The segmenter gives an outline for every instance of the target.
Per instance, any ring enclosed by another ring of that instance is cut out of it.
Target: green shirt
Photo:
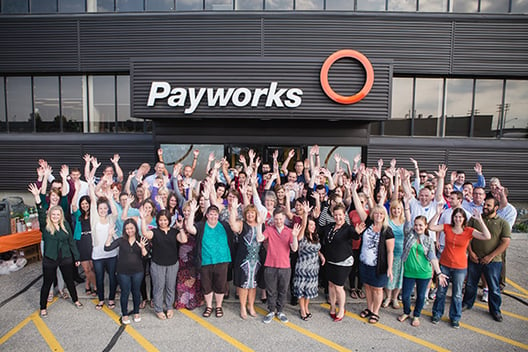
[[[227,234],[222,224],[219,221],[216,226],[212,229],[206,222],[202,242],[202,266],[228,262],[231,262],[231,256],[227,238]]]
[[[72,235],[70,227],[66,222],[64,225],[66,230],[65,232],[62,228],[51,234],[46,228],[46,211],[41,204],[37,204],[39,219],[40,230],[42,234],[42,240],[44,243],[44,251],[43,256],[56,261],[59,256],[59,251],[62,258],[71,257],[73,256],[73,261],[78,261],[80,257],[77,247]]]
[[[511,238],[511,231],[508,222],[496,215],[495,217],[491,218],[483,217],[484,222],[488,228],[491,234],[491,240],[481,240],[473,238],[471,242],[471,248],[476,255],[480,258],[482,258],[494,251],[500,244],[503,238]],[[482,232],[482,228],[479,222],[472,218],[468,221],[468,225]],[[492,262],[502,262],[502,255],[497,255],[492,260]]]
[[[409,251],[409,254],[404,264],[404,277],[418,279],[430,279],[432,276],[432,267],[424,252],[423,246],[416,241]]]

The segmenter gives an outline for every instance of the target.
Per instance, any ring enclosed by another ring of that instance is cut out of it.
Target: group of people
[[[265,162],[252,150],[240,157],[239,168],[231,168],[225,157],[217,161],[214,154],[209,155],[203,181],[193,178],[199,153],[196,149],[192,165],[174,164],[170,174],[163,160],[163,150],[158,150],[159,159],[150,175],[150,164],[143,163],[124,180],[117,153],[99,178],[96,173],[101,164],[95,157],[85,154],[84,181],[80,169],[61,166],[60,181],[54,179],[51,166],[44,160],[39,160],[38,181],[27,188],[35,197],[43,239],[43,263],[44,279],[40,300],[41,317],[47,316],[47,304],[52,284],[63,279],[75,305],[81,308],[72,277],[80,264],[86,276],[85,293],[99,298],[95,309],[114,308],[117,288],[121,289],[120,303],[123,325],[141,321],[140,310],[148,304],[150,287],[150,304],[159,319],[172,319],[175,309],[204,307],[202,317],[224,316],[222,304],[233,283],[240,305],[240,318],[256,317],[255,303],[258,289],[269,311],[262,321],[269,324],[275,317],[282,322],[289,322],[284,309],[288,291],[299,306],[300,319],[312,319],[309,303],[323,288],[330,306],[329,315],[334,322],[344,319],[348,280],[352,299],[366,298],[366,308],[359,314],[373,325],[380,321],[380,307],[399,308],[399,293],[403,302],[403,313],[397,319],[403,322],[409,318],[413,326],[420,326],[420,314],[428,296],[435,295],[432,323],[438,323],[443,314],[448,284],[453,286],[449,317],[453,327],[458,328],[462,310],[473,307],[481,277],[489,295],[489,310],[494,320],[501,321],[500,279],[511,229],[515,219],[515,208],[508,203],[506,190],[496,178],[491,179],[490,192],[486,195],[482,167],[476,163],[477,184],[466,182],[464,173],[456,170],[447,181],[447,167],[441,164],[433,175],[419,169],[417,162],[411,158],[416,170],[398,169],[394,158],[385,169],[381,159],[376,167],[367,168],[356,155],[352,163],[338,154],[334,154],[335,166],[333,172],[321,164],[318,146],[312,146],[306,160],[297,160],[290,171],[290,163],[295,157],[294,149],[289,152],[279,169],[278,150],[273,155],[273,159]],[[416,303],[411,316],[411,295],[416,286]],[[105,295],[105,275],[109,283],[109,293]],[[132,312],[127,308],[130,294],[133,302]],[[461,289],[468,274],[464,297]]]

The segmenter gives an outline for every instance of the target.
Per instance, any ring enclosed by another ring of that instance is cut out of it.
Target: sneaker
[[[455,329],[459,329],[460,325],[459,327],[459,322],[457,321],[451,321],[451,327]]]
[[[436,324],[435,325],[439,323],[440,319],[440,317],[433,316],[431,320],[432,324]]]
[[[268,324],[272,321],[275,315],[273,312],[268,313],[265,317],[264,317],[262,321],[264,322],[262,323]]]
[[[502,322],[503,321],[503,317],[502,317],[501,313],[495,313],[497,314],[492,314],[494,320],[498,322]]]
[[[130,318],[127,316],[123,316],[122,319],[121,318],[123,324],[125,325],[129,325],[131,322]]]
[[[283,312],[279,312],[278,314],[277,312],[277,316],[279,320],[283,323],[288,323],[289,321],[287,317]]]
[[[133,319],[135,323],[141,322],[141,316],[139,314],[135,314]]]
[[[424,301],[424,306],[428,306],[430,303],[429,299],[426,298]]]
[[[482,301],[483,302],[488,302],[488,290],[486,287],[484,290],[483,288]]]
[[[436,288],[431,288],[429,292],[428,298],[433,301],[434,299],[435,301],[436,295]]]

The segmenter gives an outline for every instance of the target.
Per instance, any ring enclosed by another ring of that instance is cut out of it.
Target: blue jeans
[[[415,306],[413,314],[414,317],[420,317],[425,301],[425,297],[427,289],[428,284],[431,279],[420,279],[408,278],[404,276],[403,279],[402,292],[403,310],[405,314],[410,315],[411,311],[411,295],[416,283],[417,293]]]
[[[477,296],[478,284],[482,273],[483,274],[488,284],[489,296],[488,305],[489,311],[492,315],[496,315],[500,313],[500,307],[502,302],[500,288],[499,284],[502,267],[502,262],[490,262],[488,265],[472,263],[469,259],[468,264],[468,275],[465,292],[463,299],[463,304],[471,309]]]
[[[116,272],[117,256],[115,257],[92,260],[96,277],[97,292],[99,301],[104,301],[105,296],[104,293],[104,276],[105,270],[108,274],[109,280],[109,287],[110,291],[109,294],[108,299],[112,301],[115,300],[116,291],[117,283],[116,276]]]
[[[139,306],[141,302],[140,288],[144,273],[142,272],[131,274],[117,274],[118,281],[121,288],[121,292],[120,301],[122,316],[129,316],[128,307],[128,299],[130,292],[132,293],[133,303],[133,309],[132,314],[139,314]]]
[[[460,320],[462,311],[462,291],[464,280],[468,269],[455,269],[440,265],[441,272],[448,276],[449,280],[452,284],[452,296],[449,313],[449,317],[452,322],[457,322]],[[443,287],[439,285],[433,307],[432,312],[434,318],[441,318],[444,312],[446,294],[449,286]]]

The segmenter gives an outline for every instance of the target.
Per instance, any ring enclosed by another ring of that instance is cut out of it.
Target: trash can
[[[10,207],[8,201],[2,200],[4,201],[0,201],[0,236],[9,234],[11,233],[10,214]]]

